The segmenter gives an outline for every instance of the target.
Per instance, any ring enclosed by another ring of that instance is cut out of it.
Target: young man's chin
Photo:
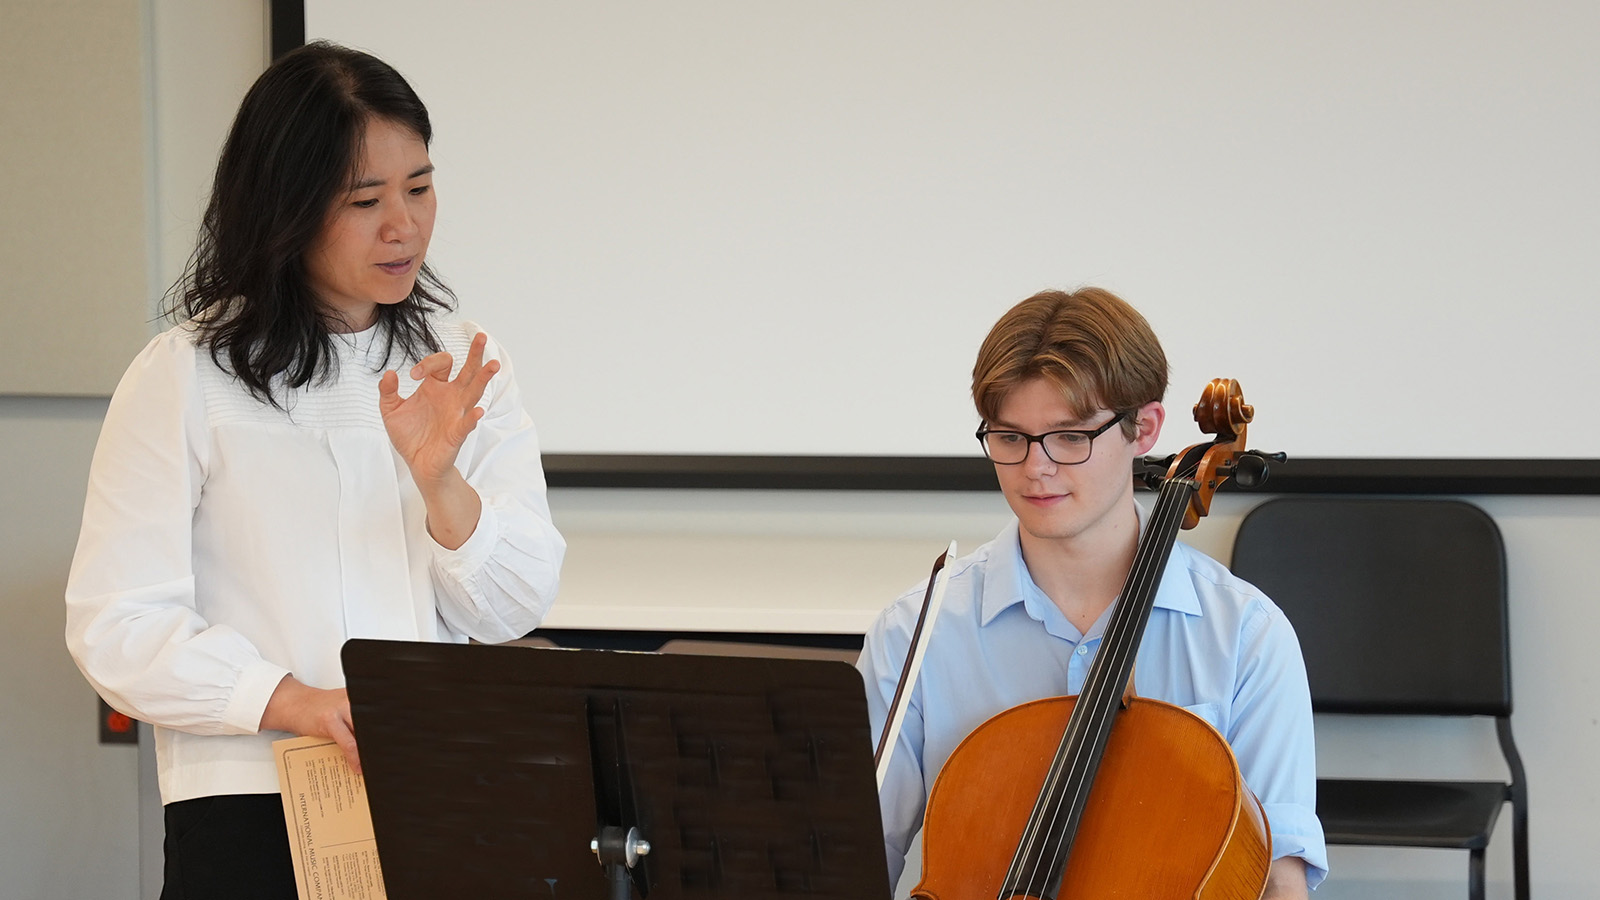
[[[1063,515],[1018,515],[1020,527],[1032,537],[1038,540],[1049,541],[1065,541],[1077,536],[1081,531],[1081,525],[1074,517]]]

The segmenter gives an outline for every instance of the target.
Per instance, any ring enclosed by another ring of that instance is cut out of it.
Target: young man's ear
[[[1164,406],[1158,401],[1152,401],[1139,408],[1135,415],[1137,430],[1134,451],[1137,456],[1149,453],[1158,440],[1165,416]]]

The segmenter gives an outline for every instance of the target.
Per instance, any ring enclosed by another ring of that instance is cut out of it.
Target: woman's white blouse
[[[491,338],[485,355],[503,364],[479,404],[487,411],[463,446],[455,464],[484,501],[477,528],[459,550],[446,550],[428,535],[422,498],[384,430],[377,403],[383,344],[379,329],[335,337],[338,366],[332,381],[279,395],[283,410],[261,402],[217,366],[182,325],[154,338],[129,367],[112,398],[91,466],[83,523],[67,589],[67,644],[87,678],[114,707],[156,726],[157,758],[163,802],[220,794],[277,792],[278,784],[269,742],[285,735],[257,730],[268,699],[286,673],[320,689],[344,686],[338,652],[346,638],[498,642],[521,637],[538,625],[555,596],[565,544],[551,521],[535,430],[521,403],[510,363]],[[438,323],[439,337],[459,368],[477,328],[470,323]],[[417,387],[407,376],[411,360],[393,360],[405,396]]]

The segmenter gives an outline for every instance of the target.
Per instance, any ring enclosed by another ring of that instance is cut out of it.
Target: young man
[[[966,735],[997,712],[1039,698],[1079,693],[1136,552],[1144,515],[1133,499],[1132,461],[1153,449],[1163,423],[1168,364],[1144,317],[1111,293],[1090,287],[1072,294],[1045,291],[1018,304],[997,323],[980,349],[971,389],[983,426],[978,434],[1017,521],[976,552],[948,563],[949,584],[940,618],[924,635],[928,650],[880,796],[891,878],[898,882],[910,842],[921,826],[927,796],[947,758]],[[1213,725],[1229,741],[1246,782],[1262,803],[1273,832],[1267,898],[1302,898],[1326,876],[1326,847],[1315,811],[1315,769],[1311,711],[1303,661],[1291,625],[1269,599],[1220,564],[1179,543],[1169,559],[1137,657],[1136,694],[1181,705]],[[875,734],[882,730],[925,591],[918,586],[884,610],[869,632],[861,659]]]

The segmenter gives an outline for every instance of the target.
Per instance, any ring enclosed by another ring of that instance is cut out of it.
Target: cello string
[[[1048,850],[1053,863],[1059,856],[1064,840],[1051,840],[1060,829],[1061,816],[1073,807],[1064,802],[1077,796],[1063,794],[1063,786],[1077,784],[1080,794],[1086,783],[1087,748],[1083,744],[1084,735],[1092,737],[1103,730],[1096,721],[1109,713],[1103,702],[1098,710],[1093,701],[1107,692],[1094,689],[1116,674],[1106,664],[1117,660],[1119,654],[1102,651],[1096,664],[1091,667],[1088,686],[1080,694],[1079,700],[1090,699],[1082,715],[1071,719],[1022,839],[1008,869],[1008,878],[1018,878],[1027,868],[1030,883],[1036,881]],[[1149,548],[1164,548],[1164,544],[1146,542],[1146,552],[1137,557],[1122,594],[1123,598],[1137,598],[1145,593],[1164,554]],[[1180,491],[1164,485],[1151,516],[1156,535],[1161,534],[1161,525],[1173,519],[1171,510],[1174,503],[1187,501]],[[1107,630],[1114,648],[1116,637],[1129,629],[1129,620],[1138,616],[1141,603],[1119,602]],[[1119,701],[1122,692],[1118,691],[1110,700]]]
[[[1081,755],[1070,750],[1082,735],[1093,706],[1085,706],[1083,714],[1071,716],[1040,790],[1008,870],[1008,879],[1021,879],[1025,868],[1029,871],[1028,880],[1036,878],[1045,843],[1040,836],[1056,828],[1061,810],[1061,799],[1056,796],[1072,776],[1065,771]],[[1136,596],[1149,568],[1147,554],[1138,555],[1124,587],[1123,596]],[[1152,513],[1152,522],[1160,521],[1168,517],[1173,492],[1163,485]],[[1080,692],[1079,699],[1089,696],[1094,685],[1103,681],[1097,655],[1097,664],[1092,666],[1084,689]],[[1108,633],[1117,630],[1130,605],[1119,602],[1108,625]]]
[[[1085,733],[1094,734],[1091,728],[1096,712],[1093,701],[1102,692],[1094,687],[1105,683],[1104,664],[1097,654],[1097,664],[1092,666],[1087,685],[1080,693],[1079,700],[1089,699],[1081,715],[1071,717],[1048,778],[1037,800],[1023,843],[1019,843],[1019,854],[1026,848],[1026,857],[1013,859],[1028,869],[1028,885],[1036,881],[1048,847],[1050,834],[1060,830],[1060,817],[1067,807],[1061,788],[1076,779],[1081,784],[1083,779],[1078,772],[1084,754],[1082,740]],[[1149,580],[1152,553],[1147,549],[1157,545],[1146,542],[1147,552],[1139,555],[1125,585],[1124,597],[1138,597]],[[1152,525],[1170,519],[1175,490],[1164,485],[1152,515]],[[1114,635],[1122,630],[1134,604],[1119,602],[1108,627],[1108,633]],[[1052,853],[1052,864],[1058,854]],[[1073,771],[1064,773],[1069,766]]]
[[[1183,491],[1176,485],[1165,490],[1152,519],[1152,533],[1122,600],[1092,669],[1092,684],[1080,693],[1080,701],[1087,701],[1083,732],[1075,749],[1069,790],[1056,799],[1056,823],[1081,808],[1092,785],[1094,751],[1107,735],[1123,692],[1120,682],[1127,673],[1123,661],[1137,645],[1133,638],[1148,597],[1156,587],[1156,578],[1165,558],[1165,537],[1182,511]],[[1062,825],[1058,824],[1046,835],[1053,839],[1049,855],[1052,873],[1060,865],[1070,843]]]
[[[1123,692],[1107,682],[1121,674],[1127,658],[1138,649],[1133,633],[1139,617],[1148,615],[1149,602],[1125,602],[1132,598],[1143,598],[1157,587],[1157,575],[1169,555],[1168,541],[1182,525],[1181,513],[1187,505],[1189,485],[1182,480],[1195,469],[1191,468],[1164,483],[1151,517],[1154,541],[1145,542],[1148,552],[1139,554],[1106,632],[1107,637],[1088,676],[1089,684],[1080,692],[1079,700],[1090,700],[1076,728],[1070,723],[1057,757],[1068,757],[1064,763],[1053,766],[1036,806],[1012,867],[1017,869],[1024,846],[1031,861],[1028,883],[1036,882],[1047,854],[1053,872],[1069,847],[1068,835],[1062,833],[1061,819],[1075,809],[1092,785],[1088,770],[1095,745],[1108,733]],[[1183,504],[1178,511],[1171,509],[1176,502]]]
[[[1091,703],[1083,726],[1088,738],[1075,749],[1070,795],[1060,797],[1053,820],[1080,805],[1093,785],[1090,770],[1093,748],[1103,736],[1108,737],[1123,690],[1112,678],[1128,673],[1126,667],[1129,657],[1137,653],[1137,618],[1148,615],[1149,602],[1119,602],[1119,608],[1091,672],[1095,679],[1095,687],[1080,693],[1080,701],[1087,697]],[[1126,598],[1152,599],[1158,584],[1158,574],[1164,566],[1170,541],[1181,527],[1182,513],[1187,505],[1189,485],[1180,478],[1167,481],[1150,523],[1156,531],[1145,545],[1150,549],[1136,562],[1137,574],[1128,579],[1134,590],[1126,592]],[[1070,845],[1067,835],[1058,827],[1045,834],[1053,845],[1049,852],[1051,873],[1064,868],[1064,857]]]
[[[1085,777],[1086,737],[1091,739],[1097,730],[1094,721],[1098,713],[1095,702],[1102,692],[1096,687],[1105,683],[1103,656],[1110,658],[1110,654],[1101,652],[1078,698],[1083,711],[1069,719],[1068,734],[1046,788],[1040,795],[1041,811],[1038,827],[1032,829],[1028,858],[1030,863],[1026,886],[1047,889],[1054,886],[1039,886],[1041,871],[1047,860],[1052,867],[1059,860],[1064,826],[1061,820],[1071,809],[1071,802],[1079,795]],[[1151,544],[1146,542],[1146,551],[1137,556],[1122,593],[1123,598],[1137,597],[1147,579]],[[1129,608],[1133,605],[1119,600],[1108,627],[1108,634],[1113,635],[1125,627]],[[1168,518],[1172,491],[1164,488],[1152,516],[1158,521]],[[1068,795],[1063,789],[1075,785],[1079,791]]]

